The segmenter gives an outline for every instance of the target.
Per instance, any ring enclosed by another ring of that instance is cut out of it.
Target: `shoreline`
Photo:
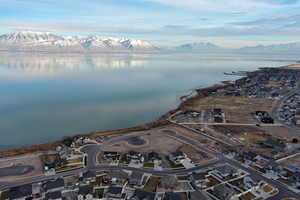
[[[179,98],[186,97],[186,99],[182,101],[176,108],[169,111],[164,114],[157,119],[137,126],[127,128],[108,130],[102,131],[98,131],[87,133],[79,134],[71,136],[64,136],[60,139],[55,141],[46,143],[16,148],[0,151],[0,158],[11,157],[26,154],[40,152],[45,152],[53,150],[66,139],[72,139],[77,138],[82,136],[93,137],[105,135],[123,134],[128,132],[132,132],[143,131],[158,127],[167,125],[171,123],[167,119],[173,114],[181,110],[186,110],[188,106],[200,98],[206,97],[212,94],[217,90],[226,88],[236,84],[240,81],[248,77],[249,75],[254,74],[260,71],[265,68],[258,68],[257,70],[245,73],[246,75],[233,81],[224,80],[211,86],[203,88],[199,88],[192,90],[197,94],[192,96],[183,96]],[[284,68],[288,69],[293,70],[293,68],[287,68],[295,64],[291,64],[291,65],[275,67],[266,67],[272,69],[284,69]]]

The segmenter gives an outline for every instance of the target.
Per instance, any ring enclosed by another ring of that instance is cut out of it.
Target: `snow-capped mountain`
[[[138,51],[145,52],[149,52],[158,50],[158,48],[146,41],[136,40],[124,38],[105,37],[97,36],[80,37],[76,36],[61,36],[50,33],[38,32],[16,32],[0,35],[0,50],[5,51],[31,51],[38,52],[40,51],[55,52],[118,52]]]

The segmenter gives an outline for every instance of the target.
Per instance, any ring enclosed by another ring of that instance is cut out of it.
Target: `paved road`
[[[183,125],[209,125],[218,126],[216,125],[223,126],[257,126],[257,124],[251,123],[202,123],[190,122],[186,122],[184,123],[178,123],[176,124]],[[282,124],[278,123],[270,124],[266,124],[260,123],[259,126],[264,126],[268,127],[272,126],[272,127],[274,126],[279,127],[277,126],[282,126]]]
[[[88,155],[87,160],[87,166],[84,168],[76,170],[61,173],[51,176],[45,176],[35,177],[27,180],[23,180],[18,182],[8,183],[0,183],[0,189],[4,189],[25,184],[36,182],[44,181],[56,178],[70,175],[88,171],[88,170],[95,171],[100,170],[119,169],[123,169],[133,171],[138,171],[146,173],[162,175],[171,174],[175,174],[190,173],[194,171],[218,164],[219,163],[227,163],[243,170],[250,174],[254,178],[258,180],[263,180],[268,183],[278,188],[279,192],[276,196],[271,197],[270,199],[275,200],[279,200],[285,197],[292,197],[296,199],[300,199],[300,195],[288,190],[286,186],[285,186],[279,182],[269,179],[263,176],[258,172],[250,168],[244,166],[240,163],[234,160],[226,158],[224,155],[212,149],[207,148],[207,147],[195,140],[178,134],[177,132],[171,131],[163,131],[162,134],[166,134],[172,137],[176,137],[177,139],[194,146],[195,147],[200,149],[205,152],[212,154],[218,158],[218,160],[203,165],[188,169],[172,170],[161,171],[146,169],[138,168],[134,168],[126,166],[96,166],[96,159],[97,153],[101,147],[101,145],[89,145],[81,149]],[[109,143],[112,143],[122,141],[127,138],[132,136],[126,136],[115,139]]]
[[[242,164],[235,160],[229,159],[220,153],[213,150],[208,150],[210,149],[206,148],[206,151],[211,153],[221,159],[218,161],[222,162],[227,163],[243,170],[250,174],[254,179],[258,180],[262,180],[278,188],[279,192],[276,196],[271,197],[270,199],[275,200],[279,200],[285,197],[292,197],[298,199],[300,199],[300,195],[287,189],[287,187],[281,183],[280,182],[269,179],[263,176],[258,172],[248,167],[243,166]],[[184,136],[176,134],[166,133],[170,134],[174,137],[178,137],[177,138],[186,142],[201,149],[203,149],[203,145],[201,144],[197,141],[193,139],[184,137]]]

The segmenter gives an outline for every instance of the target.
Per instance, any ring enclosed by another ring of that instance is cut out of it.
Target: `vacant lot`
[[[4,175],[6,172],[6,175],[1,177],[1,181],[11,181],[25,179],[25,178],[37,176],[42,175],[43,171],[42,163],[40,159],[40,155],[38,154],[29,154],[25,155],[16,157],[11,157],[7,159],[1,159],[0,162],[0,167],[1,165],[0,171],[3,170],[0,174]],[[14,173],[15,170],[18,170],[18,172]],[[14,175],[12,174],[18,174],[16,175],[12,176]]]
[[[229,122],[240,123],[245,123],[254,122],[253,116],[250,114],[259,110],[266,111],[271,113],[273,102],[275,101],[261,98],[257,98],[253,99],[244,97],[238,97],[224,96],[212,95],[207,97],[203,97],[196,100],[190,105],[186,106],[185,109],[190,110],[195,110],[199,111],[208,109],[212,109],[219,108],[225,111],[226,120]]]
[[[170,153],[175,151],[183,145],[181,142],[174,139],[170,137],[158,133],[154,130],[146,133],[144,132],[136,133],[133,135],[139,135],[139,138],[145,141],[145,145],[134,145],[130,144],[127,140],[121,141],[112,145],[113,146],[107,146],[103,148],[103,151],[114,151],[122,153],[125,153],[132,150],[140,152],[148,152],[155,151],[162,154],[167,155]]]

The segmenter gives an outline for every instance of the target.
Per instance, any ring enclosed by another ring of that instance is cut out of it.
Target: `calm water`
[[[180,96],[187,93],[191,89],[199,87],[205,87],[226,79],[231,79],[236,77],[225,77],[222,72],[240,70],[253,70],[259,67],[268,66],[279,66],[294,62],[293,58],[283,58],[286,60],[278,60],[278,57],[268,58],[264,57],[258,58],[254,56],[242,57],[234,55],[217,55],[173,54],[151,55],[44,55],[9,54],[0,54],[0,90],[1,94],[0,103],[0,148],[2,149],[49,142],[60,138],[64,136],[103,130],[130,127],[153,120],[178,105]]]

